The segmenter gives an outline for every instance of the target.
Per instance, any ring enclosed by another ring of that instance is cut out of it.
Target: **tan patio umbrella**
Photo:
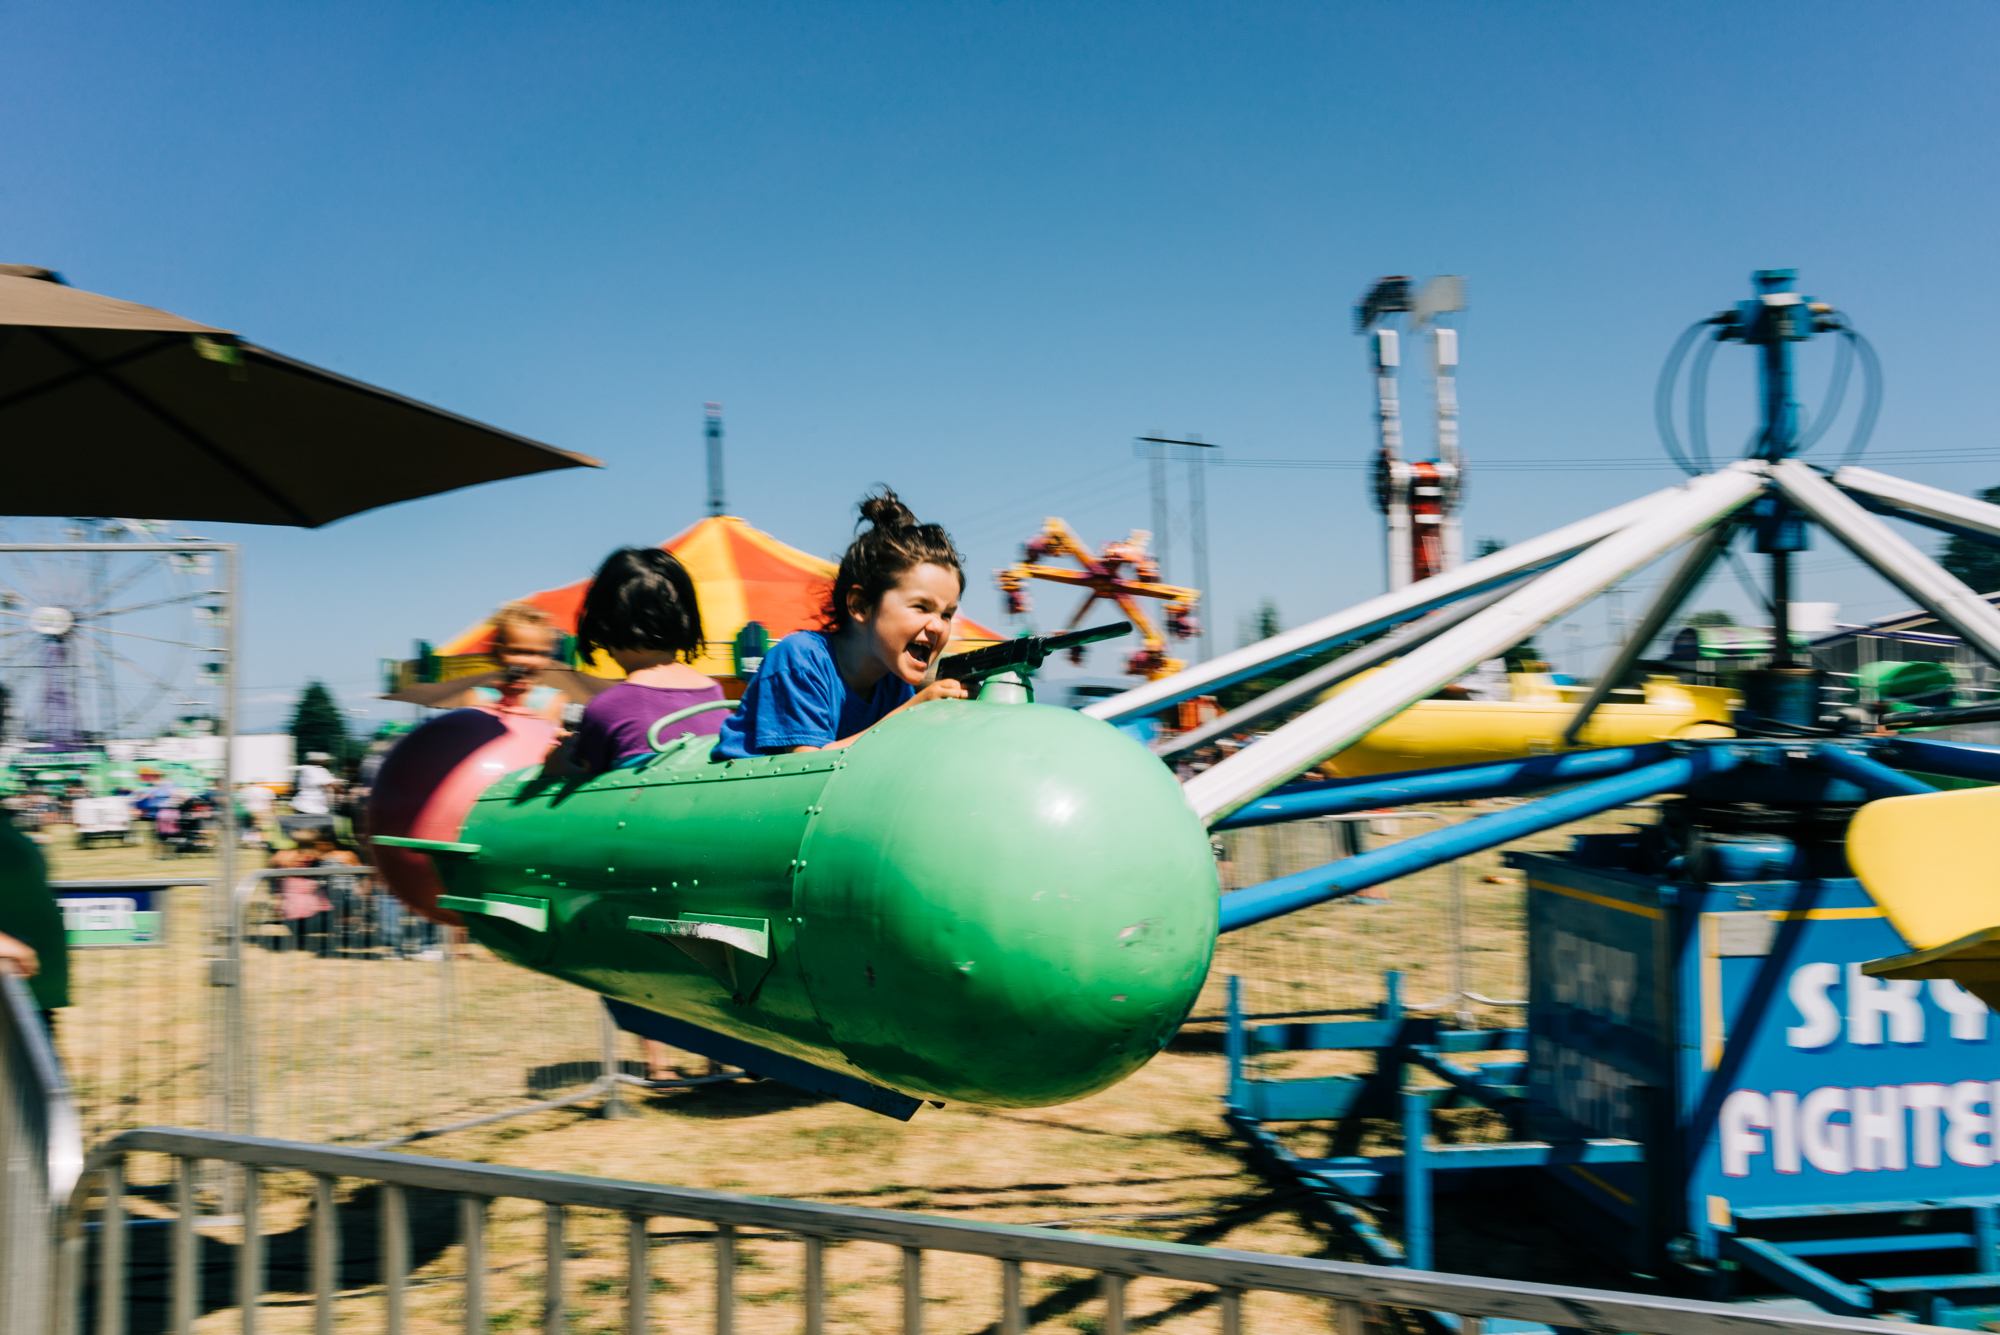
[[[159,310],[67,287],[51,270],[0,264],[0,512],[15,515],[101,514],[316,527],[365,510],[489,481],[599,463],[587,456],[550,447],[254,346],[232,333]]]

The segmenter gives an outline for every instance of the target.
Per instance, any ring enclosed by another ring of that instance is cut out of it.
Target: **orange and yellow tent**
[[[737,634],[751,621],[761,623],[773,641],[796,630],[821,628],[828,591],[837,565],[792,547],[732,516],[707,517],[661,545],[684,563],[697,589],[706,639],[703,655],[693,665],[698,671],[723,678],[734,674],[731,646]],[[574,634],[589,579],[530,594],[522,600],[543,608],[564,632]],[[435,649],[439,656],[485,655],[491,652],[492,624],[484,620]],[[954,621],[954,635],[947,652],[959,652],[998,641],[1003,636],[962,615]],[[589,667],[593,673],[616,678],[623,673],[601,653]]]

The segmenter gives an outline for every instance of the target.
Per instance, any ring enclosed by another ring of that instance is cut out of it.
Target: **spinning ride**
[[[1435,1169],[1518,1171],[1578,1239],[1633,1269],[1725,1294],[1743,1269],[1839,1313],[1904,1313],[1960,1327],[2000,1318],[2000,1158],[1994,1153],[2000,1025],[1952,980],[1986,991],[2000,969],[1989,832],[1992,790],[1937,794],[1915,774],[2000,782],[2000,750],[1904,736],[1906,730],[1993,715],[1992,705],[1871,715],[1828,705],[1819,670],[1794,658],[1787,624],[1792,558],[1822,528],[1990,662],[2000,665],[2000,612],[1876,517],[1883,514],[2000,547],[2000,507],[1853,466],[1879,393],[1871,388],[1844,465],[1822,470],[1797,457],[1833,420],[1832,404],[1806,432],[1793,394],[1792,345],[1833,332],[1872,370],[1873,356],[1836,310],[1793,293],[1790,271],[1761,271],[1752,299],[1697,324],[1670,363],[1661,398],[1671,404],[1672,370],[1697,337],[1759,350],[1763,421],[1746,458],[1706,472],[1696,451],[1689,481],[1087,708],[1108,722],[1141,716],[1378,630],[1395,632],[1316,669],[1314,688],[1353,683],[1188,782],[1187,799],[1213,830],[1361,811],[1393,803],[1479,798],[1574,787],[1413,839],[1223,896],[1220,929],[1228,932],[1588,816],[1668,793],[1659,821],[1628,834],[1582,835],[1569,852],[1511,854],[1526,882],[1530,980],[1527,1026],[1501,1045],[1528,1050],[1520,1066],[1473,1071],[1443,1056],[1478,1046],[1386,1006],[1385,1025],[1234,1027],[1232,1053],[1315,1047],[1375,1049],[1377,1076],[1281,1086],[1236,1063],[1230,1117],[1275,1169],[1341,1210],[1399,1200],[1405,1248],[1359,1233],[1378,1259],[1426,1266]],[[1627,644],[1570,714],[1553,749],[1577,746],[1600,707],[1737,538],[1769,558],[1776,625],[1769,668],[1744,674],[1728,736],[1520,757],[1278,790],[1464,674],[1662,557],[1682,553]],[[1262,1128],[1264,1121],[1402,1115],[1404,1155],[1302,1160]],[[1441,1093],[1493,1108],[1513,1132],[1506,1143],[1429,1147],[1431,1091],[1409,1089],[1401,1073],[1411,1063],[1446,1081]],[[1243,706],[1235,725],[1275,710],[1269,697]]]
[[[1030,610],[1029,581],[1038,579],[1087,589],[1088,595],[1066,625],[1075,629],[1099,600],[1115,603],[1140,630],[1144,645],[1127,657],[1126,673],[1156,680],[1181,671],[1185,662],[1166,655],[1166,640],[1138,599],[1165,600],[1166,634],[1185,640],[1201,633],[1195,614],[1201,591],[1159,582],[1159,565],[1148,549],[1151,534],[1135,529],[1125,540],[1107,542],[1095,553],[1060,518],[1047,518],[1041,532],[1023,545],[1022,561],[995,576],[1013,617]],[[1077,570],[1042,563],[1065,556],[1077,562]],[[1071,663],[1081,666],[1085,652],[1080,646],[1070,651]]]

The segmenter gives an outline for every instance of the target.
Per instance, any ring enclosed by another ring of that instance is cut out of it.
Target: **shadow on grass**
[[[126,1327],[130,1335],[162,1335],[170,1329],[172,1227],[146,1224],[128,1230],[128,1298]],[[337,1207],[339,1257],[336,1290],[348,1291],[382,1284],[381,1186],[363,1185]],[[410,1270],[426,1265],[459,1241],[456,1194],[408,1187],[405,1194],[410,1243]],[[294,1305],[311,1292],[309,1221],[287,1232],[264,1235],[265,1290],[275,1296],[270,1306]],[[196,1234],[196,1317],[234,1307],[241,1246]],[[82,1330],[99,1329],[98,1249],[101,1235],[94,1229],[89,1235]]]
[[[834,1101],[829,1096],[808,1092],[775,1080],[760,1080],[753,1082],[735,1081],[655,1093],[650,1105],[681,1116],[711,1120],[730,1120],[757,1116]]]

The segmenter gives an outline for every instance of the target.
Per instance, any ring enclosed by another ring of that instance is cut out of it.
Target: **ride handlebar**
[[[948,656],[940,661],[936,675],[940,679],[956,679],[971,686],[1013,668],[1035,670],[1053,653],[1124,635],[1132,630],[1131,622],[1121,621],[1101,626],[1046,636],[1026,636],[1000,642],[981,649]]]

